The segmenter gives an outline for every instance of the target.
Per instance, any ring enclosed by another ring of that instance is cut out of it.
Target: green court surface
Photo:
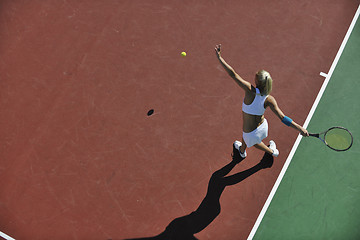
[[[311,132],[320,132],[334,126],[344,126],[352,132],[354,139],[353,146],[347,152],[336,152],[328,148],[319,140],[315,138],[302,138],[300,143],[283,178],[253,238],[262,240],[267,239],[275,240],[290,239],[298,239],[315,240],[324,239],[355,240],[360,238],[360,147],[359,143],[360,127],[359,122],[360,116],[360,22],[358,19],[330,79],[325,91],[307,128]]]

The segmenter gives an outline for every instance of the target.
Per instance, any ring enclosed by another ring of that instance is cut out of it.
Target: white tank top
[[[266,99],[267,99],[268,95],[262,96],[261,94],[260,96],[260,91],[257,87],[256,90],[256,95],[253,101],[250,105],[246,105],[243,101],[242,110],[242,111],[248,114],[252,115],[256,115],[261,116],[264,114],[265,110],[264,104]]]

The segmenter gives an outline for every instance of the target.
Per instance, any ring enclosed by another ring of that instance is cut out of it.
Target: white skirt
[[[266,119],[264,119],[263,123],[257,128],[256,129],[249,133],[247,133],[243,132],[243,138],[248,148],[256,144],[258,144],[262,142],[262,140],[268,136],[268,123]]]

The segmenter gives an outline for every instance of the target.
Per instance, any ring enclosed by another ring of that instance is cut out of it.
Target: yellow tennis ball
[[[181,56],[185,57],[186,56],[186,52],[181,52]]]

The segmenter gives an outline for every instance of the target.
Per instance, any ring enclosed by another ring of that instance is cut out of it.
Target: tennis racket
[[[309,136],[315,137],[319,139],[323,142],[325,143],[325,145],[332,149],[336,151],[345,151],[349,149],[352,146],[353,142],[353,137],[350,131],[347,129],[343,127],[332,127],[330,128],[324,132],[320,133],[309,133]]]

